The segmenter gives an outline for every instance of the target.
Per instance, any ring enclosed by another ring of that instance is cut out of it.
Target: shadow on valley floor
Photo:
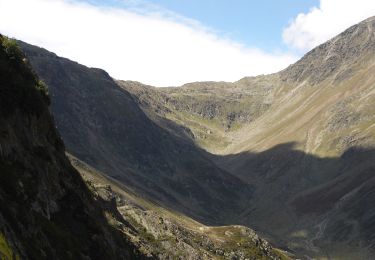
[[[295,248],[301,247],[299,251],[308,252],[319,249],[330,253],[333,247],[339,244],[339,249],[343,245],[354,250],[361,248],[375,252],[375,210],[372,205],[375,201],[375,149],[352,147],[345,151],[339,158],[321,158],[295,149],[295,143],[281,144],[261,153],[251,153],[247,152],[233,155],[219,156],[208,154],[216,164],[230,172],[254,187],[253,197],[245,204],[242,212],[237,219],[239,223],[254,227],[280,243],[287,244],[294,240]]]
[[[291,203],[296,210],[298,214],[317,213],[321,213],[332,208],[332,206],[346,194],[361,186],[375,177],[375,148],[367,148],[352,147],[347,150],[339,157],[324,158],[315,156],[295,149],[296,143],[292,142],[278,145],[270,149],[260,153],[254,153],[246,152],[238,154],[221,156],[207,154],[217,165],[252,185],[256,184],[267,189],[264,191],[268,193],[273,192],[266,188],[268,185],[273,186],[276,184],[288,200],[283,202]]]

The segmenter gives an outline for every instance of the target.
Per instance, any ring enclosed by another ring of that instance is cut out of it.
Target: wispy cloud
[[[26,41],[46,48],[60,55],[77,61],[88,66],[102,68],[108,71],[115,78],[122,79],[137,80],[148,84],[160,86],[180,85],[187,82],[208,80],[227,81],[234,81],[246,76],[275,72],[285,67],[296,59],[293,55],[280,53],[269,53],[256,48],[249,47],[225,38],[203,26],[199,22],[179,16],[156,6],[151,6],[144,2],[121,2],[129,8],[102,6],[90,4],[75,0],[0,0],[0,33]]]
[[[308,50],[330,39],[352,25],[361,21],[371,16],[375,15],[375,0],[320,0],[320,5],[311,9],[308,13],[301,13],[295,18],[283,32],[283,39],[285,43],[294,48],[304,51]]]

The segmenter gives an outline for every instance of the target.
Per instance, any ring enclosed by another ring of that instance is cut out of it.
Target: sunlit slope
[[[156,88],[136,82],[126,81],[118,81],[119,85],[134,95],[134,96],[144,110],[156,121],[163,127],[169,129],[173,132],[182,132],[170,127],[169,120],[179,125],[184,129],[184,135],[193,140],[197,145],[210,152],[217,153],[222,153],[224,149],[233,143],[233,134],[250,123],[255,121],[269,109],[273,101],[273,88],[279,84],[279,79],[278,75],[270,75],[268,76],[260,76],[252,78],[246,78],[234,83],[222,82],[204,82],[190,83],[178,88]]]
[[[298,62],[280,73],[281,83],[274,91],[274,100],[271,107],[258,119],[234,134],[234,142],[226,149],[226,153],[233,153],[250,150],[255,151],[262,151],[280,143],[297,142],[298,149],[320,156],[338,156],[349,147],[359,145],[366,147],[374,145],[375,99],[375,58],[374,54],[375,46],[374,25],[373,18],[349,29],[335,38],[311,51]]]
[[[190,83],[178,88],[155,88],[134,82],[118,82],[126,89],[135,96],[145,110],[175,122],[189,129],[190,137],[201,147],[211,152],[221,154],[231,154],[246,151],[262,151],[280,143],[297,142],[298,148],[306,152],[324,156],[332,156],[340,154],[349,147],[360,143],[364,145],[373,143],[374,101],[374,27],[373,17],[352,27],[333,39],[311,51],[295,64],[276,74],[247,78],[234,83],[220,82],[204,82]]]

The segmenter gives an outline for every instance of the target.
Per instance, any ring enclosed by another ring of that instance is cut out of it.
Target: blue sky
[[[277,72],[298,60],[303,54],[341,32],[350,26],[375,14],[375,0],[175,0],[0,0],[0,33],[43,47],[61,56],[78,62],[87,66],[105,69],[113,77],[117,79],[138,81],[155,86],[179,86],[185,83],[197,81],[235,81],[244,77]]]
[[[221,35],[250,46],[256,46],[263,49],[272,50],[285,50],[289,47],[283,43],[282,34],[283,29],[300,13],[305,13],[315,6],[319,6],[319,0],[263,0],[259,1],[249,0],[159,0],[106,0],[80,0],[99,6],[114,6],[141,10],[145,8],[158,10],[156,9],[160,8],[171,11],[187,18],[193,19],[214,30]]]
[[[152,3],[159,5],[182,15],[195,19],[233,39],[244,43],[248,45],[256,46],[266,49],[272,48],[273,49],[284,48],[281,35],[282,31],[295,16],[300,13],[309,11],[309,9],[319,4],[318,0],[265,0],[261,1],[241,0],[230,1],[226,0],[153,0]]]

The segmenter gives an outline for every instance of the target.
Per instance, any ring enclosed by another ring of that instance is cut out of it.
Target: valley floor
[[[243,226],[228,226],[212,227],[204,225],[174,211],[161,207],[134,193],[121,183],[107,177],[86,164],[69,155],[71,162],[80,173],[95,196],[112,203],[127,224],[122,223],[111,216],[115,211],[108,210],[107,217],[112,225],[126,234],[130,241],[138,247],[140,251],[146,255],[160,259],[264,259],[285,260],[294,257],[289,253],[273,247],[265,240],[260,237],[252,230]]]

